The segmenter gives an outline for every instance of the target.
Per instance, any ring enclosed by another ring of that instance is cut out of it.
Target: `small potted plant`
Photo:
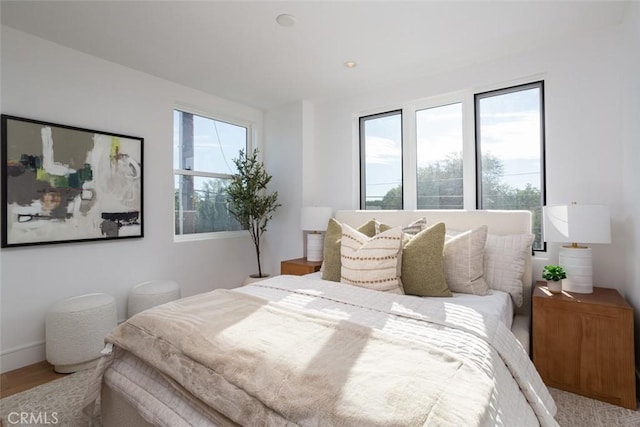
[[[556,265],[545,265],[542,274],[543,278],[548,281],[547,284],[548,290],[553,293],[560,293],[562,290],[562,285],[561,281],[567,277],[566,271],[564,270],[562,266]]]

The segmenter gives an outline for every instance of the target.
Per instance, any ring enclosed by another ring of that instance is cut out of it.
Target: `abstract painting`
[[[143,237],[142,209],[143,205],[143,138],[122,135],[10,116],[2,114],[2,247]]]

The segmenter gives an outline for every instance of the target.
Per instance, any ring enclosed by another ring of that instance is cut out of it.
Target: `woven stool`
[[[180,298],[180,286],[177,282],[168,280],[153,280],[138,284],[132,288],[128,295],[127,308],[128,318],[140,312],[155,306],[169,302]]]
[[[46,360],[54,366],[55,371],[62,373],[69,373],[94,367],[97,363],[104,347],[104,338],[117,324],[117,313],[114,297],[101,293],[95,293],[75,297],[56,302],[47,312],[45,322],[46,344]]]

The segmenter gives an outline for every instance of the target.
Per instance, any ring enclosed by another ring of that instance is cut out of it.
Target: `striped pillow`
[[[332,217],[329,221],[325,236],[323,254],[322,275],[322,279],[336,282],[340,282],[341,272],[341,260],[340,253],[342,229],[342,224]],[[366,223],[361,225],[357,230],[369,237],[371,237],[377,234],[375,230],[375,220],[372,219]]]
[[[405,226],[402,227],[403,232],[410,237],[415,235],[427,228],[427,222],[426,217],[422,217]],[[375,220],[375,234],[378,234],[392,228],[392,227],[380,222],[377,220]]]
[[[341,242],[341,282],[356,286],[387,292],[403,294],[400,276],[402,241],[402,228],[398,227],[385,231],[370,238],[347,225],[343,223]]]

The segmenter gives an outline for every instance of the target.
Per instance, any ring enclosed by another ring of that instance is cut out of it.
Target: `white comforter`
[[[483,370],[493,381],[495,386],[491,398],[490,411],[493,425],[517,426],[540,425],[557,425],[554,419],[556,406],[529,357],[507,327],[496,317],[484,315],[471,308],[453,304],[451,299],[425,298],[384,293],[327,281],[289,276],[280,276],[273,279],[236,289],[236,291],[257,296],[289,306],[315,310],[412,340],[423,342],[462,355]]]
[[[325,317],[344,320],[380,331],[386,335],[434,349],[434,353],[445,354],[449,352],[464,363],[465,367],[482,373],[483,390],[452,390],[444,400],[459,402],[460,407],[470,406],[466,400],[480,399],[488,403],[481,418],[481,425],[557,425],[553,419],[556,409],[553,401],[525,352],[510,332],[498,318],[482,315],[472,309],[442,302],[437,300],[387,294],[341,284],[289,276],[280,276],[275,278],[233,290],[260,298],[277,307],[289,307]],[[146,317],[156,311],[164,316],[168,314],[177,315],[186,303],[179,301],[147,312]],[[448,424],[446,411],[435,419],[439,424]],[[136,329],[145,324],[140,317],[137,326],[135,317],[131,320]],[[425,364],[438,362],[429,360],[425,351]],[[142,352],[136,355],[144,360],[146,355]],[[193,304],[197,296],[187,299]],[[424,393],[438,393],[436,389]],[[464,410],[455,416],[464,416]],[[180,383],[180,378],[172,378]]]

